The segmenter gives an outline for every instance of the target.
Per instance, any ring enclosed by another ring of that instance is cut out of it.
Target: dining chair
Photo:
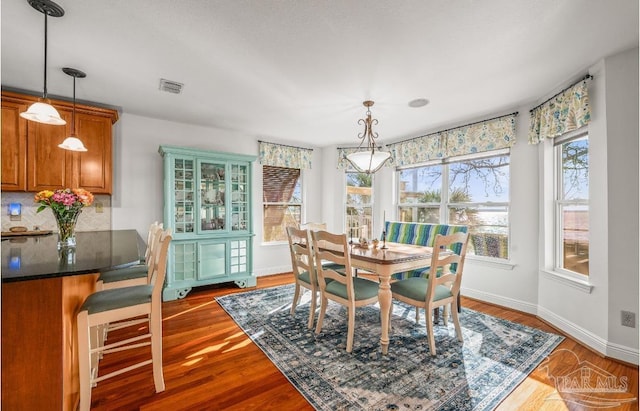
[[[165,278],[168,249],[172,238],[170,229],[166,229],[161,235],[152,252],[157,258],[149,284],[97,291],[87,297],[77,314],[78,352],[80,396],[79,411],[89,411],[91,404],[91,388],[99,382],[152,363],[154,383],[156,392],[164,391],[165,387],[162,368],[162,291]],[[151,359],[140,361],[98,377],[98,365],[101,355],[148,345],[151,347]],[[98,337],[101,325],[137,318],[143,316],[147,317],[147,326],[140,329],[146,331],[139,335],[102,346]]]
[[[327,231],[327,223],[322,223],[309,222],[300,224],[299,229],[307,229],[310,231]],[[326,261],[323,261],[322,264],[326,267],[328,267],[340,272],[344,273],[344,266]],[[357,270],[354,270],[356,277],[357,275]]]
[[[305,229],[299,229],[289,226],[287,231],[292,267],[292,271],[295,283],[295,290],[290,312],[293,317],[296,308],[300,301],[302,289],[307,289],[311,291],[311,302],[308,323],[308,329],[313,328],[313,325],[317,303],[317,299],[319,292],[319,287],[311,244],[311,239],[309,230]]]
[[[366,305],[375,304],[378,300],[379,283],[364,278],[354,277],[351,263],[350,250],[346,234],[335,234],[324,231],[311,231],[317,269],[318,281],[321,292],[321,307],[315,331],[316,335],[320,333],[329,299],[346,307],[348,316],[348,329],[346,351],[350,353],[352,351],[355,322],[355,309]],[[345,267],[343,273],[325,265],[317,263],[322,261],[326,261],[330,263]]]
[[[399,280],[391,283],[391,290],[393,298],[416,307],[416,324],[418,321],[420,308],[424,308],[426,313],[431,313],[435,308],[444,307],[443,321],[446,326],[449,310],[453,318],[457,338],[461,342],[463,341],[458,314],[458,300],[469,234],[464,232],[459,232],[448,236],[437,235],[434,244],[429,274],[428,278],[420,277],[411,277],[403,280]],[[429,346],[432,356],[436,356],[435,341],[433,330],[433,315],[426,315],[426,327],[429,340]],[[462,247],[451,247],[460,243]]]
[[[156,221],[150,225],[147,237],[147,247],[144,255],[141,259],[141,262],[132,266],[122,268],[100,271],[96,286],[96,290],[103,290],[123,287],[135,285],[142,285],[148,283],[150,274],[153,270],[149,263],[154,244],[163,228],[163,224]]]

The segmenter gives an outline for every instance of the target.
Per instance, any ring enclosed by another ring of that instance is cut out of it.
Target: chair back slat
[[[321,230],[310,233],[312,237],[319,283],[322,291],[326,285],[326,280],[330,279],[346,285],[349,298],[353,300],[353,287],[351,259],[346,234],[336,234]],[[326,264],[322,264],[322,261],[336,264],[340,266],[344,266],[345,274],[326,267]]]
[[[440,285],[450,287],[454,296],[460,288],[469,235],[467,232],[458,232],[453,234],[447,235],[438,234],[435,239],[429,277],[429,287],[427,291],[426,298],[427,302],[431,301],[435,294],[436,287]],[[460,250],[458,255],[455,250]]]

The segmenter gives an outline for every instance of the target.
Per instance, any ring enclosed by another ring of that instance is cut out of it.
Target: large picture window
[[[470,234],[468,253],[485,257],[508,259],[509,217],[509,155],[507,150],[487,156],[475,155],[449,159],[445,162],[441,162],[398,170],[398,182],[399,216],[402,221],[468,225]]]
[[[263,241],[267,243],[287,241],[286,227],[291,226],[297,226],[301,223],[302,205],[302,182],[300,169],[269,166],[263,165]]]
[[[346,174],[346,223],[345,228],[350,238],[358,238],[363,237],[369,240],[376,236],[372,231],[373,189],[373,175],[364,173],[347,171]]]
[[[573,137],[556,138],[554,142],[555,149],[556,179],[556,213],[555,218],[556,236],[556,268],[584,275],[589,275],[589,143],[587,134],[581,134]]]

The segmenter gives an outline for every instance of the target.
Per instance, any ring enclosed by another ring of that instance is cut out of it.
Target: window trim
[[[553,192],[553,237],[554,241],[552,261],[553,261],[553,272],[557,273],[563,280],[575,280],[581,287],[592,291],[586,286],[590,286],[588,281],[590,273],[584,274],[564,268],[562,265],[564,254],[563,232],[562,234],[563,220],[561,210],[563,206],[572,205],[584,205],[590,211],[590,199],[569,200],[559,199],[563,185],[563,175],[560,169],[562,162],[562,151],[558,148],[566,143],[584,139],[589,140],[589,131],[587,126],[564,134],[553,139],[552,148],[554,177]]]
[[[351,233],[347,232],[347,222],[348,218],[347,213],[347,208],[349,207],[347,189],[347,174],[351,173],[356,174],[367,174],[359,172],[350,166],[349,168],[345,169],[343,175],[343,201],[344,207],[342,215],[343,215],[343,221],[342,226],[347,234],[348,237],[350,238]],[[369,235],[374,237],[369,238],[372,239],[376,237],[372,235],[375,222],[375,214],[374,210],[375,200],[375,174],[371,174],[371,202],[363,206],[364,208],[369,207],[371,208],[371,227],[369,227]]]
[[[267,246],[288,244],[287,240],[266,241],[265,236],[265,205],[281,206],[298,205],[300,206],[300,214],[301,224],[304,220],[306,212],[305,207],[306,194],[304,180],[304,169],[299,169],[299,182],[301,190],[300,203],[282,202],[264,202],[264,166],[269,167],[288,168],[284,167],[264,165],[261,171],[262,179],[262,199],[263,197],[262,206],[262,227],[261,246]]]
[[[464,207],[475,206],[485,206],[506,207],[507,211],[507,236],[508,240],[507,251],[507,258],[503,258],[468,254],[467,257],[473,260],[487,264],[498,264],[504,267],[512,269],[514,265],[511,262],[512,257],[511,228],[511,153],[510,147],[496,150],[450,157],[399,167],[395,168],[396,201],[395,208],[399,215],[400,208],[417,207],[439,207],[439,218],[442,224],[449,224],[449,212],[450,208],[458,206]],[[485,202],[453,203],[449,202],[449,169],[448,165],[466,161],[478,160],[501,156],[509,156],[509,202]],[[442,174],[441,199],[439,203],[432,202],[428,203],[400,203],[400,189],[399,172],[409,169],[413,169],[425,167],[435,166],[439,164],[442,168]]]

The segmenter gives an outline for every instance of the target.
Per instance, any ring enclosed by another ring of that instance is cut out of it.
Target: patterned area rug
[[[312,405],[318,410],[489,410],[495,407],[562,341],[563,337],[463,308],[460,318],[465,344],[457,342],[452,320],[447,327],[441,323],[434,326],[437,356],[432,357],[429,351],[423,312],[420,325],[415,323],[415,309],[394,300],[389,355],[381,355],[379,311],[377,305],[356,309],[356,324],[353,353],[346,353],[346,309],[330,301],[321,333],[316,336],[307,326],[310,292],[306,292],[293,318],[289,313],[294,287],[286,285],[272,288],[255,290],[216,298],[219,303]]]

